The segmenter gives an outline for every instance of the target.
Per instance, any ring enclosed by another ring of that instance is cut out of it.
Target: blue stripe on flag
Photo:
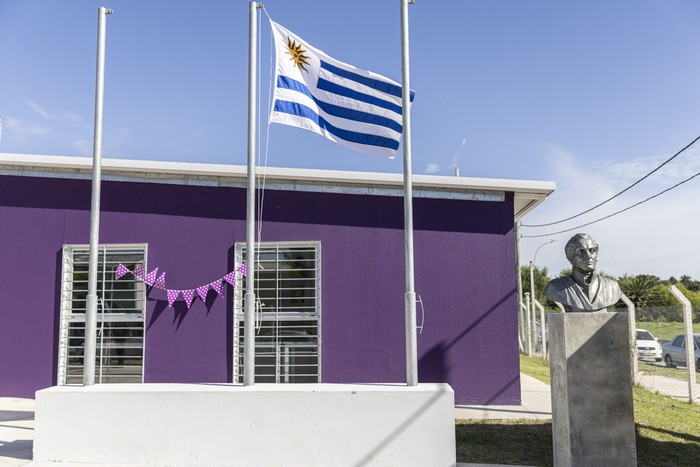
[[[400,98],[402,97],[402,87],[394,84],[372,78],[366,77],[332,65],[324,61],[321,61],[321,68],[325,69],[341,77],[354,81],[390,95],[393,95]],[[410,91],[410,101],[413,102],[415,95],[415,91]]]
[[[389,101],[384,100],[344,87],[321,78],[319,78],[317,85],[318,89],[326,91],[366,103],[390,110],[400,115],[402,114],[401,106],[395,104]]]
[[[333,126],[307,106],[294,102],[279,100],[275,100],[274,111],[285,113],[302,117],[310,120],[333,135],[346,141],[354,143],[389,148],[394,150],[398,150],[399,141],[380,136],[344,130]]]
[[[286,76],[278,76],[277,88],[288,89],[302,93],[310,98],[325,112],[330,115],[350,120],[367,123],[389,128],[399,133],[402,133],[402,125],[391,119],[375,114],[359,111],[325,102],[313,96],[306,85],[298,81]]]

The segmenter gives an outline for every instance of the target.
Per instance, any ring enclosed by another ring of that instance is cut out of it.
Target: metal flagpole
[[[244,386],[252,386],[254,382],[255,348],[255,295],[254,282],[255,272],[254,268],[255,252],[255,185],[256,129],[257,110],[256,106],[257,94],[257,9],[263,7],[262,3],[250,2],[249,7],[249,45],[248,96],[248,147],[247,170],[247,203],[246,226],[246,284],[244,322]]]
[[[405,309],[406,355],[406,377],[408,386],[415,386],[418,382],[417,357],[416,312],[416,296],[414,288],[413,222],[412,199],[412,175],[410,119],[410,91],[409,58],[408,9],[408,4],[413,4],[416,0],[401,0],[401,39],[402,61],[402,109],[403,131],[403,161],[404,183],[405,256],[406,278]]]
[[[88,289],[86,305],[83,383],[84,387],[94,385],[95,381],[97,303],[98,254],[99,238],[100,203],[102,137],[104,85],[105,40],[106,34],[106,16],[113,11],[100,6],[98,10],[98,36],[94,132],[93,153],[92,191],[91,200],[90,235]]]

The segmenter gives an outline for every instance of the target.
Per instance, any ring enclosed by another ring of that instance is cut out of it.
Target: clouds
[[[443,169],[442,168],[439,164],[431,163],[429,163],[425,169],[424,172],[427,174],[436,174],[440,173]]]
[[[538,254],[537,264],[549,266],[551,272],[556,273],[568,266],[562,251],[565,242],[578,231],[588,232],[597,240],[601,248],[600,268],[613,275],[648,273],[665,278],[685,274],[700,278],[700,250],[697,246],[697,234],[700,230],[700,203],[696,202],[700,195],[700,178],[693,180],[641,205],[605,220],[564,233],[557,232],[586,224],[626,208],[668,188],[700,171],[700,148],[691,148],[637,186],[601,207],[574,219],[554,225],[536,228],[522,227],[520,233],[525,236],[544,235],[538,238],[523,238],[520,243],[522,264],[531,261],[536,249],[551,238],[558,240],[553,246],[543,247]],[[561,148],[551,147],[547,149],[547,178],[557,182],[557,190],[537,209],[522,220],[525,225],[540,224],[564,219],[586,210],[616,194],[641,178],[671,156],[669,155],[643,156],[625,161],[604,160],[588,161]]]
[[[468,139],[466,137],[461,140],[459,148],[455,151],[434,155],[424,169],[424,173],[429,174],[451,175],[455,170],[460,168],[460,162],[463,157],[465,149],[464,149]]]
[[[44,154],[63,154],[83,156],[88,156],[92,155],[93,137],[93,124],[90,118],[68,110],[56,110],[27,96],[21,89],[16,92],[18,105],[9,114],[3,115],[4,125],[0,151],[9,152]],[[105,152],[116,151],[131,139],[131,132],[124,128],[108,128],[104,130]]]
[[[42,137],[52,133],[49,127],[18,119],[10,116],[3,117],[3,137],[12,140],[22,143],[28,142],[37,137]]]

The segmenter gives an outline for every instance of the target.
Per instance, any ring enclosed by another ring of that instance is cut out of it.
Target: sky
[[[418,0],[409,9],[411,88],[417,93],[412,109],[412,173],[452,176],[458,167],[461,176],[557,182],[557,190],[540,206],[521,220],[520,261],[547,267],[554,275],[568,266],[562,247],[578,231],[590,233],[600,245],[599,269],[611,275],[652,274],[665,278],[687,274],[700,280],[700,176],[652,200],[606,220],[577,228],[634,204],[700,172],[700,141],[636,187],[590,213],[550,227],[525,227],[564,219],[598,204],[638,180],[700,135],[700,3],[695,0],[565,2],[550,0]],[[248,1],[237,0],[179,1],[139,0],[0,0],[0,153],[92,156],[98,6],[115,10],[107,19],[103,153],[104,158],[197,162],[246,165],[248,66]],[[259,45],[260,161],[268,166],[401,173],[401,157],[392,160],[357,153],[310,132],[281,125],[268,126],[271,56],[268,16],[334,58],[400,81],[401,75],[399,0],[266,1],[260,24]]]

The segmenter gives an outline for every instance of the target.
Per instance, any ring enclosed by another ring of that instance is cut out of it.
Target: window
[[[648,332],[646,331],[636,331],[636,339],[639,340],[646,340],[650,341],[654,340],[653,336]]]
[[[256,308],[255,355],[255,381],[261,383],[320,383],[320,244],[316,243],[264,243],[256,246],[258,250],[255,266],[255,291],[258,302]],[[236,284],[234,331],[234,381],[242,382],[244,354],[244,299],[246,284],[245,278],[239,277]],[[237,244],[235,249],[237,267],[246,261],[246,244]]]
[[[97,311],[97,333],[95,375],[95,383],[143,383],[144,330],[145,314],[145,284],[129,273],[116,281],[114,275],[119,263],[133,271],[137,265],[146,263],[146,245],[100,245],[99,249],[97,289],[98,302]],[[58,385],[83,383],[83,362],[85,338],[85,315],[88,284],[89,246],[66,246],[63,250],[58,376]]]

